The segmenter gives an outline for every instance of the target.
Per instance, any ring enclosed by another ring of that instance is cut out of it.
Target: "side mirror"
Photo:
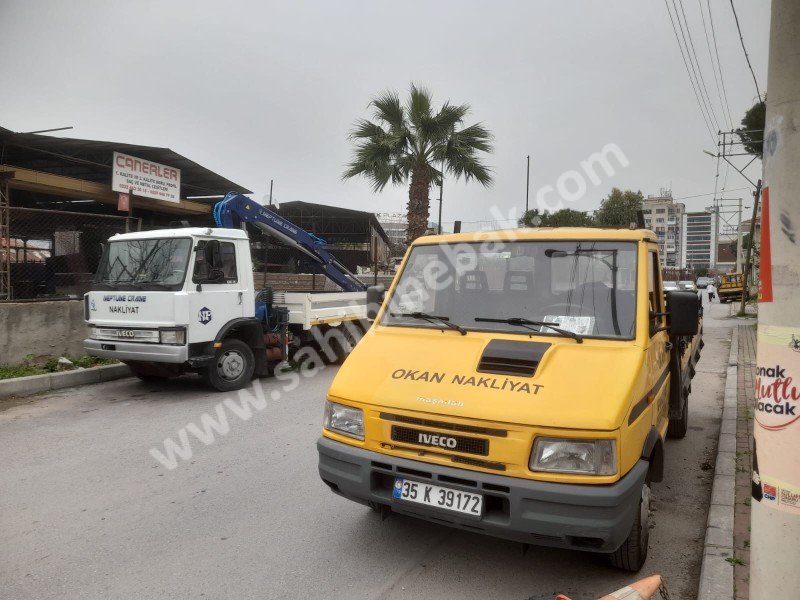
[[[693,292],[681,291],[671,291],[667,295],[668,331],[671,336],[692,336],[697,334],[699,330],[700,304],[697,294]]]
[[[384,300],[385,296],[386,290],[384,285],[377,285],[375,286],[369,286],[366,291],[367,307],[367,318],[370,320],[374,320],[377,316],[379,310]]]

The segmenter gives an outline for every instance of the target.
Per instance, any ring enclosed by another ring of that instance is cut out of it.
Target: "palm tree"
[[[427,89],[412,84],[407,102],[403,106],[397,92],[389,90],[372,99],[369,105],[374,111],[374,121],[359,119],[349,135],[355,143],[353,158],[343,176],[345,180],[362,174],[371,184],[374,192],[380,191],[390,182],[395,185],[409,183],[408,222],[407,238],[409,242],[424,234],[427,228],[429,213],[429,193],[431,185],[441,185],[443,171],[458,179],[462,177],[467,181],[474,179],[486,187],[492,184],[491,169],[482,162],[479,153],[492,152],[492,134],[479,123],[464,127],[463,122],[469,111],[468,104],[454,105],[446,102],[434,113],[432,95]]]

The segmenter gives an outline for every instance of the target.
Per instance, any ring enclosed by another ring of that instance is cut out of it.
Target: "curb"
[[[723,410],[716,457],[714,477],[705,538],[698,596],[698,600],[726,600],[734,598],[734,578],[733,565],[725,559],[734,557],[733,540],[736,462],[737,400],[738,376],[738,325],[732,329],[732,336],[725,384]]]
[[[22,377],[4,380],[0,380],[0,398],[15,396],[26,396],[41,392],[113,380],[130,376],[131,372],[128,366],[124,364],[114,364],[75,370]]]

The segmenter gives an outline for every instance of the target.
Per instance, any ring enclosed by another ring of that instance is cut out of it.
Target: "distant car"
[[[710,285],[714,284],[715,281],[714,278],[708,277],[698,277],[696,281],[696,287],[699,289],[706,289]]]
[[[697,292],[698,289],[694,282],[690,280],[682,280],[678,282],[679,288],[686,291],[690,291]]]
[[[665,281],[664,280],[663,285],[664,292],[673,291],[679,291],[681,288],[678,283],[679,282],[673,281]]]

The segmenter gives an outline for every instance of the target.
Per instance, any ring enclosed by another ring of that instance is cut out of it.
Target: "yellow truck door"
[[[646,361],[648,372],[647,376],[648,402],[654,406],[651,412],[651,422],[663,436],[667,428],[669,417],[669,340],[668,333],[663,329],[666,324],[664,316],[658,316],[650,319]],[[648,300],[650,314],[665,312],[665,301],[663,292],[658,254],[655,245],[648,245],[647,254]]]

